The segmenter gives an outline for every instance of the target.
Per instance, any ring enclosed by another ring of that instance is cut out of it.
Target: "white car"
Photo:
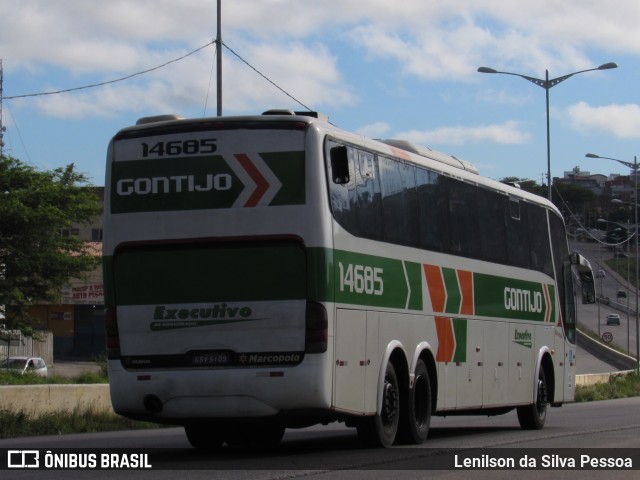
[[[21,374],[30,373],[45,377],[48,376],[48,369],[46,363],[42,358],[38,357],[15,356],[0,361],[0,370],[6,370],[18,372]]]
[[[609,325],[620,325],[620,315],[618,314],[608,314],[606,318],[606,324]]]

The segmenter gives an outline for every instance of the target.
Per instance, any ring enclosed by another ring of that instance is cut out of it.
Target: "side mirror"
[[[595,303],[595,286],[593,274],[591,266],[588,260],[575,251],[571,253],[571,264],[576,267],[581,285],[582,295],[582,303],[587,304]]]
[[[578,271],[587,271],[592,272],[592,268],[589,261],[578,252],[577,251],[573,251],[570,256],[571,264],[577,267]]]
[[[348,184],[350,180],[349,169],[349,162],[347,148],[346,146],[338,146],[331,148],[330,153],[331,169],[333,182],[340,185]]]

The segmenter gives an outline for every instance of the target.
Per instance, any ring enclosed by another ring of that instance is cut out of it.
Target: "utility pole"
[[[216,49],[217,71],[217,115],[222,117],[222,45],[221,22],[221,0],[217,0],[217,28]]]
[[[6,128],[3,123],[3,110],[2,106],[3,102],[3,74],[2,59],[0,59],[0,155],[3,155],[3,151],[4,143],[3,138]]]

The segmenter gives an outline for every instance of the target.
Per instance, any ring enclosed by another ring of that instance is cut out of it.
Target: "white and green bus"
[[[473,166],[457,158],[400,141],[375,141],[338,129],[318,114],[271,111],[255,116],[190,119],[150,117],[120,131],[109,145],[104,220],[104,261],[107,343],[111,398],[115,412],[131,418],[183,426],[192,446],[206,448],[232,444],[271,444],[279,442],[286,429],[340,421],[354,428],[366,444],[420,443],[426,439],[432,415],[500,414],[516,409],[521,427],[534,430],[544,425],[548,405],[559,406],[574,398],[575,312],[572,264],[588,276],[591,268],[576,254],[570,255],[562,216],[548,200],[479,176]]]

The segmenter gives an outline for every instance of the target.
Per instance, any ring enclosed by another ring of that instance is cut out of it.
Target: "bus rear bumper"
[[[188,417],[193,418],[210,418],[213,413],[215,417],[223,418],[260,417],[278,415],[278,410],[254,397],[237,395],[219,396],[190,396],[174,397],[165,402],[153,394],[148,394],[143,399],[143,405],[148,413],[158,416],[176,419]]]
[[[195,419],[256,418],[275,416],[285,411],[302,410],[331,410],[331,387],[330,376],[319,374],[318,365],[309,366],[303,365],[271,372],[265,369],[249,369],[170,371],[129,371],[123,368],[119,361],[109,361],[109,376],[111,400],[115,412],[128,417],[164,423],[181,423]]]

